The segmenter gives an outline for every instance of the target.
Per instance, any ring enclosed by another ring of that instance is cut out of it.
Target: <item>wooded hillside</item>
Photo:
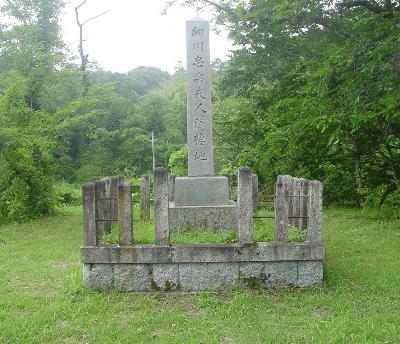
[[[271,188],[278,173],[322,180],[325,188],[325,204],[396,206],[400,204],[399,178],[400,172],[400,2],[395,0],[345,1],[284,1],[280,0],[224,1],[185,1],[186,5],[207,6],[215,9],[215,23],[227,29],[235,47],[228,62],[213,61],[214,136],[216,172],[233,174],[239,165],[248,165],[257,173],[264,188]],[[1,3],[0,42],[0,222],[22,221],[51,213],[58,203],[57,191],[53,186],[60,181],[78,184],[107,175],[122,174],[128,178],[136,178],[152,170],[151,131],[156,135],[156,165],[168,166],[171,172],[181,175],[186,174],[186,90],[185,69],[178,67],[173,75],[152,67],[140,67],[125,73],[110,73],[89,62],[84,72],[64,45],[60,29],[61,0],[9,0]]]

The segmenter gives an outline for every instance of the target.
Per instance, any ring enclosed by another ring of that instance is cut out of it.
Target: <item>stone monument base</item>
[[[175,182],[175,202],[176,206],[210,206],[231,205],[229,198],[229,189],[228,178],[224,176],[201,176],[199,177],[176,177]]]
[[[169,203],[169,220],[170,232],[175,232],[180,230],[201,228],[216,232],[228,232],[233,231],[237,232],[238,220],[236,202],[230,200],[229,203],[225,205],[213,206],[177,206],[174,201]]]

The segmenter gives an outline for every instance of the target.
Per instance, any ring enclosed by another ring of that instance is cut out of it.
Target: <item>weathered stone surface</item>
[[[252,175],[253,194],[253,212],[254,214],[257,212],[258,204],[258,194],[259,190],[258,185],[258,176],[255,174]]]
[[[143,175],[141,179],[140,186],[140,217],[142,220],[146,220],[150,219],[150,177],[147,175]]]
[[[144,264],[114,264],[114,287],[121,290],[126,291],[145,291],[151,289],[151,269],[149,269],[150,265]]]
[[[180,287],[184,290],[191,290],[195,291],[200,290],[213,290],[228,287],[236,287],[238,283],[239,264],[235,263],[207,263],[203,264],[195,263],[185,263],[183,264],[179,264],[179,279]]]
[[[222,232],[237,231],[237,207],[235,202],[231,201],[229,205],[217,206],[180,206],[182,207],[177,206],[171,201],[169,205],[169,217],[170,231],[175,232],[183,229],[202,228],[217,232]]]
[[[123,182],[123,176],[108,176],[101,179],[105,184],[105,197],[109,198],[103,201],[104,211],[104,217],[108,219],[116,219],[118,216],[118,203],[117,199],[118,195],[118,185]],[[105,222],[103,226],[105,233],[111,233],[112,226],[112,222]]]
[[[210,290],[232,287],[248,287],[252,288],[281,287],[292,285],[304,287],[322,283],[323,273],[322,259],[316,261],[304,261],[244,262],[194,263],[143,264],[84,264],[83,268],[84,282],[85,286],[99,290],[106,290],[113,287],[125,291],[149,291],[162,290],[166,291],[177,290],[193,291]]]
[[[278,287],[292,285],[297,285],[297,262],[280,261],[278,262],[240,262],[240,280],[242,284],[251,287]]]
[[[288,183],[287,181],[288,177],[291,178],[290,176],[278,176],[276,185],[275,186],[275,241],[288,242],[288,235],[289,213],[289,200]]]
[[[108,264],[83,264],[83,282],[84,286],[92,289],[99,290],[105,290],[110,289],[114,286],[113,281],[113,267],[118,265]]]
[[[223,176],[227,178],[228,182],[228,191],[229,199],[231,199],[231,186],[232,188],[231,178],[230,174],[224,174]]]
[[[186,22],[187,52],[187,76],[188,80],[187,91],[187,131],[188,153],[188,176],[211,176],[214,174],[213,151],[213,140],[211,102],[211,73],[209,43],[209,25],[208,21],[198,18]]]
[[[237,197],[238,201],[237,205],[238,209],[238,238],[240,243],[251,243],[254,241],[253,228],[253,185],[252,174],[250,168],[246,167],[240,167],[238,170],[238,195]]]
[[[302,209],[302,213],[303,219],[301,219],[300,228],[303,229],[307,229],[308,225],[308,210],[309,198],[308,193],[309,185],[309,181],[305,179],[303,179],[301,185],[301,192],[303,196],[302,199],[302,206],[301,204]]]
[[[308,222],[308,240],[313,242],[317,242],[322,240],[322,193],[323,187],[321,182],[314,180],[309,182],[309,207],[308,205],[309,210],[308,217],[309,215]]]
[[[298,261],[298,275],[297,286],[303,287],[312,285],[322,283],[323,279],[323,263],[321,259],[316,261]]]
[[[95,183],[95,205],[96,211],[95,209],[97,224],[97,228],[98,234],[100,237],[100,233],[105,233],[106,229],[108,230],[105,225],[108,222],[103,220],[107,219],[107,216],[106,211],[107,207],[106,203],[109,203],[104,199],[106,196],[105,183],[106,182],[103,180],[93,182]]]
[[[211,206],[228,205],[231,203],[229,199],[229,192],[228,179],[223,176],[212,176],[208,177],[177,177],[175,180],[175,206]]]
[[[154,289],[167,290],[165,291],[175,290],[179,289],[180,285],[179,284],[179,264],[154,264],[152,267],[152,288]]]
[[[311,244],[307,242],[295,243],[296,242],[288,243],[272,242],[268,243],[258,243],[253,245],[227,244],[184,244],[168,246],[142,245],[137,245],[125,247],[114,246],[90,247],[81,247],[81,263],[113,263],[117,264],[124,263],[144,264],[159,263],[207,262],[222,262],[247,261],[251,262],[274,261],[322,260],[325,254],[324,245],[320,243]]]
[[[118,184],[118,211],[119,231],[120,229],[119,238],[119,242],[121,246],[125,246],[132,245],[133,241],[133,233],[132,210],[132,189],[131,185],[126,183]]]
[[[82,187],[83,223],[83,244],[86,246],[96,246],[98,242],[98,234],[96,222],[96,217],[95,194],[95,183],[87,183]]]
[[[169,174],[168,177],[168,187],[169,199],[170,201],[174,201],[175,193],[175,183],[176,175],[174,174]]]
[[[155,234],[155,241],[156,245],[169,245],[170,236],[169,227],[169,212],[168,189],[167,170],[164,168],[157,167],[154,172],[154,200]]]

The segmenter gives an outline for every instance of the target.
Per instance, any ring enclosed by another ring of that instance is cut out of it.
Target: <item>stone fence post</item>
[[[252,176],[251,169],[247,167],[240,167],[238,170],[238,187],[237,198],[238,220],[238,235],[239,243],[250,243],[254,242],[253,228],[253,180]]]
[[[143,175],[141,179],[140,188],[140,217],[142,220],[146,220],[150,219],[150,177],[147,175]]]
[[[253,194],[253,212],[254,214],[257,212],[258,204],[258,194],[259,190],[258,183],[258,177],[256,174],[252,174],[252,178]]]
[[[300,181],[300,194],[302,195],[300,198],[300,216],[303,217],[299,219],[299,229],[306,229],[308,224],[307,218],[308,214],[308,193],[309,181],[301,178]]]
[[[290,181],[291,176],[278,176],[277,181],[275,188],[275,241],[287,242],[288,240],[289,209],[289,188],[291,180]]]
[[[231,198],[231,186],[232,188],[231,181],[231,175],[229,174],[223,174],[223,176],[225,176],[228,180],[228,194],[230,200]]]
[[[105,205],[105,201],[104,199],[106,196],[105,180],[98,180],[94,182],[95,188],[95,204],[96,212],[95,210],[96,218],[96,224],[98,232],[98,236],[100,236],[100,233],[105,233],[106,226],[105,225],[106,221],[102,221],[107,218],[107,213]]]
[[[154,170],[154,208],[155,230],[155,245],[170,245],[169,221],[169,212],[168,189],[168,182],[167,169],[159,167]]]
[[[109,219],[118,217],[118,185],[123,182],[123,176],[108,176],[101,179],[105,182],[105,196],[109,200],[103,200],[103,204],[104,216]],[[106,222],[103,224],[104,232],[107,234],[111,233],[112,226],[112,222]]]
[[[170,201],[174,201],[175,189],[175,183],[176,175],[174,174],[169,174],[168,177],[168,181],[169,199]]]
[[[316,180],[312,180],[314,181],[309,181],[308,200],[309,198],[308,215],[308,240],[311,242],[318,242],[322,241],[322,199],[323,187],[322,183]]]
[[[82,189],[83,211],[83,246],[96,246],[98,243],[98,234],[96,216],[95,186],[96,185],[92,182],[83,185]]]
[[[118,211],[119,233],[119,242],[120,246],[128,246],[133,244],[132,209],[132,186],[127,183],[120,183],[117,190],[118,198]]]

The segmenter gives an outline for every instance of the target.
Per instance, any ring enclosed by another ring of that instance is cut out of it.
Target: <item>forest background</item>
[[[210,6],[215,12],[215,25],[224,25],[235,47],[228,62],[216,60],[212,62],[213,81],[212,90],[216,173],[234,175],[238,166],[247,165],[258,175],[263,190],[271,191],[277,175],[282,174],[321,180],[324,184],[324,202],[328,205],[396,207],[400,205],[400,2],[395,0],[336,1],[322,0],[180,1],[167,1],[166,6]],[[172,174],[186,175],[186,71],[179,63],[172,75],[153,67],[140,67],[125,73],[107,72],[93,64],[82,47],[78,64],[63,42],[60,28],[61,0],[9,0],[0,2],[2,16],[8,19],[0,21],[0,223],[24,221],[52,213],[61,205],[80,201],[75,186],[108,175],[122,174],[134,184],[143,173],[152,174],[151,131],[156,136],[156,161],[158,166],[167,166]]]

